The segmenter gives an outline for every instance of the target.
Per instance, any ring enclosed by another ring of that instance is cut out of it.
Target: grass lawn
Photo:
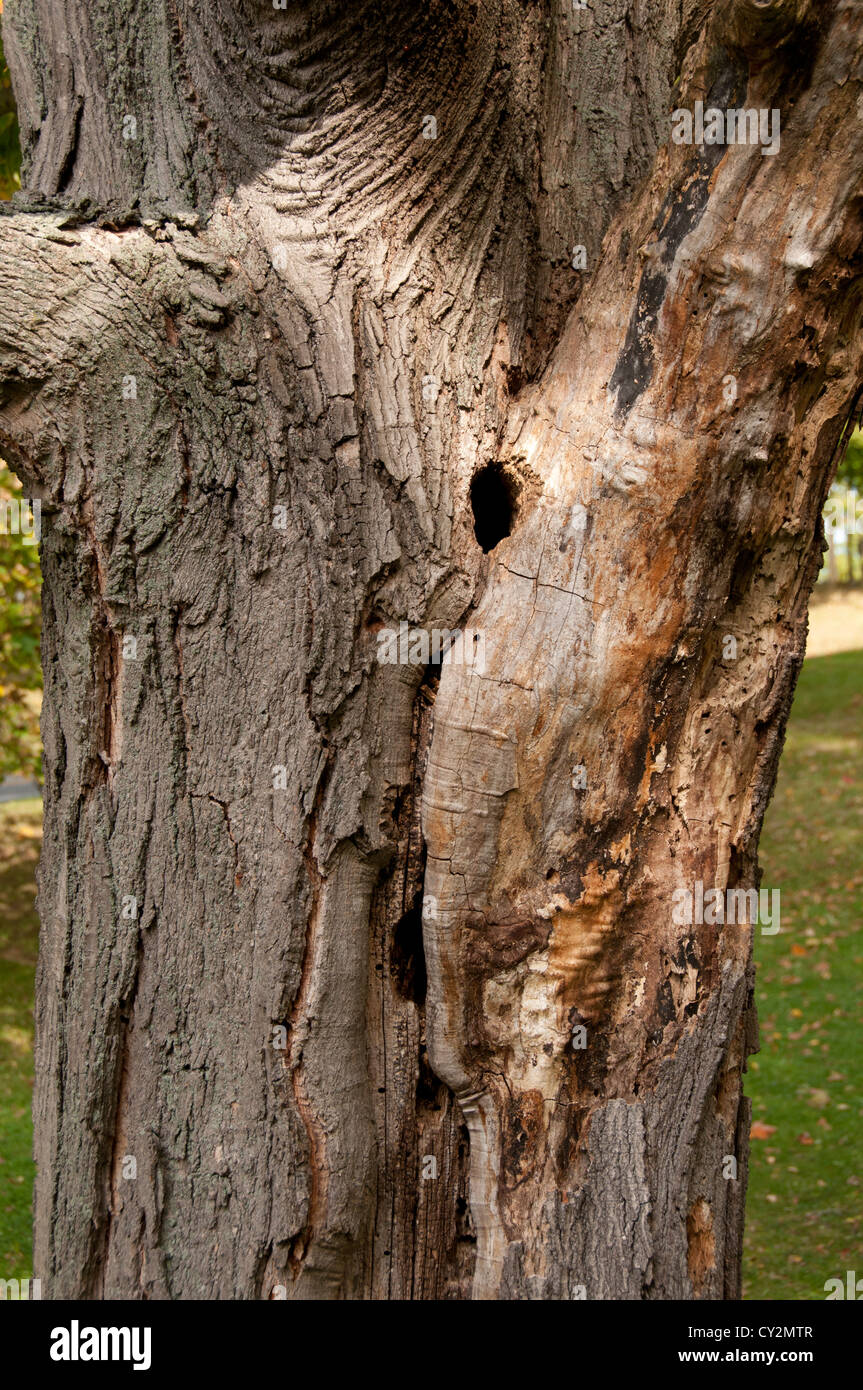
[[[863,1276],[860,1236],[863,1217],[863,1087],[861,1083],[860,1042],[863,1019],[863,935],[859,929],[863,899],[863,650],[808,658],[799,683],[775,797],[768,812],[762,841],[763,887],[780,889],[782,928],[777,937],[755,935],[762,1052],[750,1060],[746,1088],[753,1101],[753,1138],[744,1263],[744,1296],[751,1298],[824,1299],[824,1282],[853,1268]],[[32,998],[37,939],[33,876],[40,834],[40,803],[31,801],[0,805],[0,1278],[30,1276]]]
[[[863,650],[806,659],[798,687],[774,800],[767,813],[760,851],[764,887],[781,889],[781,932],[773,938],[756,933],[757,987],[762,1052],[750,1060],[745,1089],[753,1101],[753,1134],[744,1259],[744,1296],[751,1298],[824,1299],[824,1282],[851,1269],[863,1277],[863,1077],[861,1073],[861,1029],[863,1009]]]
[[[32,1125],[31,1117],[34,976],[38,942],[38,922],[34,905],[35,890],[34,875],[41,837],[41,800],[0,803],[0,1278],[29,1278],[31,1274],[31,1198],[34,1170],[31,1157]]]

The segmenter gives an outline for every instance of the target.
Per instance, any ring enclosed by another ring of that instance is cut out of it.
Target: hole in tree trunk
[[[394,928],[390,953],[390,970],[396,988],[401,996],[412,1001],[420,1008],[425,1002],[427,982],[422,933],[422,890],[415,895],[411,908],[403,915]]]
[[[494,549],[502,539],[511,534],[515,515],[518,490],[517,480],[505,471],[500,463],[491,463],[480,469],[473,477],[470,490],[471,506],[473,511],[475,536],[483,552],[487,553]]]

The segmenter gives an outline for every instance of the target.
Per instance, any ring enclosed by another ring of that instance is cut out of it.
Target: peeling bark
[[[101,1298],[737,1298],[749,1119],[741,1073],[755,1042],[750,926],[674,922],[675,889],[758,889],[757,845],[805,643],[807,601],[821,562],[820,514],[845,427],[861,400],[862,10],[858,2],[705,5],[694,0],[449,4],[146,6],[17,1],[3,15],[26,149],[22,193],[0,221],[0,447],[43,505],[46,784],[37,1023],[35,1266],[49,1296]],[[696,105],[781,112],[781,146],[674,143],[671,111]],[[382,632],[478,634],[485,660],[379,661]]]

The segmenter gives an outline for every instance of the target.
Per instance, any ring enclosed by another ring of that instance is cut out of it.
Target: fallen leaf
[[[750,1135],[751,1139],[765,1140],[770,1138],[776,1131],[776,1126],[765,1124],[759,1121],[756,1121],[751,1124]]]

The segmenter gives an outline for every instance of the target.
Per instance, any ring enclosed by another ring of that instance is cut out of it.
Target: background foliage
[[[0,778],[15,772],[37,777],[41,767],[40,741],[38,725],[42,682],[39,645],[40,635],[40,570],[37,546],[20,534],[6,533],[5,525],[0,521]],[[21,489],[16,478],[0,459],[0,508],[4,512],[3,504],[14,498],[21,499]]]
[[[39,693],[42,684],[39,654],[40,610],[40,573],[37,547],[15,534],[5,534],[5,527],[0,522],[0,779],[11,773],[37,774],[41,765],[38,723]],[[0,198],[8,199],[19,185],[20,150],[15,106],[0,35]],[[22,497],[19,482],[0,459],[0,504]]]
[[[863,581],[863,508],[859,501],[863,496],[863,432],[858,427],[851,436],[831,490],[825,517],[826,536],[830,547],[819,580],[835,583],[851,584]],[[844,525],[831,533],[829,522],[831,503],[838,516],[844,518]]]
[[[3,52],[2,35],[0,35],[0,198],[8,199],[20,185],[19,173],[20,157],[18,126],[15,105],[9,76]],[[0,14],[3,7],[0,0]]]
[[[853,434],[848,444],[846,452],[837,474],[836,482],[845,487],[855,489],[859,494],[863,494],[863,432],[858,428]]]

